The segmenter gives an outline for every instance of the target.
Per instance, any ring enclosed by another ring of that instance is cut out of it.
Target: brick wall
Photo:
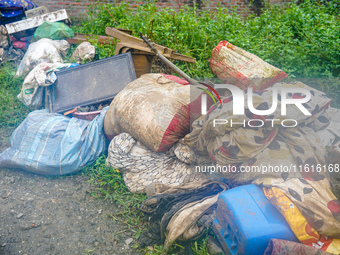
[[[192,6],[195,2],[199,8],[208,8],[213,9],[217,7],[225,7],[229,9],[236,7],[241,14],[248,15],[255,12],[254,8],[249,7],[249,0],[212,0],[208,1],[196,0],[163,0],[159,1],[156,1],[156,5],[160,7],[171,7],[178,10],[184,5]],[[33,0],[33,2],[40,6],[43,5],[47,6],[50,11],[61,9],[66,9],[71,17],[75,19],[78,19],[85,16],[88,7],[92,5],[97,5],[97,0]],[[146,1],[137,1],[125,0],[125,2],[129,2],[132,8],[135,8],[139,5],[143,4]],[[292,0],[265,0],[272,4],[279,4],[279,5],[290,2]],[[121,1],[108,0],[99,2],[103,3],[110,3],[114,4],[117,2],[123,2]]]

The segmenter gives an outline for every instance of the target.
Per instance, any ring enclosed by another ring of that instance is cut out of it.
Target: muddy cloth
[[[326,251],[321,251],[316,248],[311,247],[303,244],[285,240],[277,239],[271,239],[264,253],[264,255],[313,255],[330,255],[333,253],[324,252]]]
[[[93,121],[89,121],[76,118],[70,118],[61,114],[49,113],[48,110],[39,110],[29,113],[25,120],[16,128],[11,137],[11,147],[7,149],[0,154],[0,168],[19,168],[33,173],[51,175],[62,175],[77,172],[87,165],[93,163],[106,148],[107,145],[103,130],[103,125],[105,114],[108,108],[104,108],[98,116]]]
[[[340,239],[325,236],[318,234],[316,230],[312,227],[291,200],[278,189],[274,187],[270,188],[263,188],[264,194],[278,210],[284,217],[297,238],[303,244],[311,246],[319,249],[325,251],[336,254],[340,254]]]
[[[18,49],[14,49],[12,48],[11,50],[3,48],[0,48],[0,63],[3,62],[14,62],[16,65],[17,63],[19,64],[21,60],[24,55],[24,53],[22,50]]]
[[[145,214],[151,225],[150,229],[142,234],[141,241],[142,245],[148,245],[158,243],[165,241],[164,244],[165,249],[168,249],[175,240],[184,241],[196,240],[200,235],[204,228],[210,225],[213,219],[214,211],[219,194],[229,188],[224,183],[207,180],[194,183],[189,183],[177,186],[172,186],[160,184],[153,185],[148,191],[148,198],[141,204],[140,208]]]
[[[329,110],[329,114],[332,118],[330,123],[326,128],[319,131],[317,133],[323,142],[324,147],[328,146],[332,147],[336,142],[340,140],[340,110],[332,107]]]
[[[150,150],[130,135],[126,133],[123,133],[113,138],[108,149],[107,165],[111,166],[117,169],[122,173],[125,183],[130,191],[134,193],[138,193],[145,192],[147,187],[154,183],[160,183],[164,184],[177,185],[185,183],[199,181],[208,178],[205,174],[195,172],[190,167],[190,148],[183,142],[176,143],[169,151],[157,153]]]
[[[315,132],[328,127],[330,120],[328,109],[331,100],[323,93],[298,82],[298,83],[277,84],[273,87],[304,88],[310,90],[312,95],[311,100],[303,105],[313,114],[307,117],[293,105],[287,105],[287,116],[282,116],[280,110],[281,98],[278,98],[278,108],[271,116],[255,116],[246,108],[246,116],[232,116],[231,112],[232,106],[232,98],[224,99],[225,103],[217,108],[212,108],[207,116],[197,119],[193,124],[193,130],[191,134],[191,147],[197,154],[201,153],[203,161],[209,159],[211,163],[222,166],[227,165],[235,166],[239,170],[251,166],[255,171],[248,172],[236,171],[228,171],[221,173],[222,177],[227,179],[232,185],[242,185],[251,182],[268,188],[275,187],[284,193],[299,209],[303,215],[315,230],[320,234],[327,236],[340,238],[340,203],[331,190],[327,172],[312,171],[312,167],[326,166],[325,156],[326,152],[321,140]],[[235,122],[241,122],[245,119],[279,119],[273,127],[271,123],[259,128],[244,127],[243,125],[231,126],[227,124],[213,126],[214,119],[224,119]],[[269,109],[268,102],[272,102],[272,88],[253,93],[253,104],[256,109]],[[298,123],[298,127],[286,128],[279,125],[282,119],[295,119]],[[285,171],[264,171],[263,166],[271,166],[286,166]],[[287,93],[288,98],[298,98],[302,96],[298,94]],[[289,171],[290,166],[294,169]]]
[[[7,36],[7,32],[6,28],[2,25],[0,25],[0,46],[1,48],[5,48],[9,45]]]

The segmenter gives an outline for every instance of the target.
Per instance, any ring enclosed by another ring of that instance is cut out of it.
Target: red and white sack
[[[235,85],[244,90],[251,86],[255,90],[260,90],[268,87],[280,81],[288,76],[285,72],[269,64],[258,57],[226,41],[221,41],[212,51],[210,61],[210,65],[213,72],[217,77],[221,79],[223,83],[231,84]]]
[[[160,74],[146,74],[127,85],[113,100],[106,115],[104,123],[104,129],[106,136],[111,138],[123,132],[131,134],[134,138],[142,143],[151,150],[155,152],[167,151],[173,144],[190,132],[190,117],[199,117],[200,113],[200,95],[202,91],[197,88],[197,98],[190,104],[190,90],[194,88],[176,83]]]

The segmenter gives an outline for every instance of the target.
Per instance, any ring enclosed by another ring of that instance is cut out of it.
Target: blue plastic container
[[[264,195],[262,189],[252,183],[251,185],[241,186],[224,192],[220,194],[218,201],[216,217],[214,221],[214,231],[218,238],[226,254],[264,255],[263,254],[269,242],[273,238],[299,242],[298,241],[285,219]]]

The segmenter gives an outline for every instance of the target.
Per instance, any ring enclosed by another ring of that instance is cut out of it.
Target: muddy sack
[[[193,94],[190,87],[179,84],[159,74],[145,74],[140,77],[126,86],[126,88],[119,93],[112,102],[105,118],[104,127],[106,136],[113,136],[123,132],[129,133],[133,138],[139,141],[151,150],[155,152],[160,152],[168,150],[173,144],[190,132],[190,118],[194,115],[189,113],[194,108],[190,102],[190,93]],[[198,89],[197,99],[201,92]],[[200,107],[198,109],[200,115]]]
[[[216,76],[222,80],[222,83],[235,85],[243,89],[250,87],[257,90],[263,89],[269,87],[274,84],[281,81],[283,79],[288,77],[288,75],[280,69],[276,68],[255,55],[248,52],[226,41],[221,41],[212,51],[210,61],[212,71]]]
[[[89,42],[82,42],[75,50],[72,55],[71,57],[71,61],[75,61],[76,63],[81,64],[85,61],[86,62],[90,62],[94,59],[95,55],[95,46],[91,45]]]
[[[0,154],[0,168],[19,168],[33,173],[51,175],[61,175],[73,173],[80,170],[87,165],[93,163],[106,148],[106,140],[104,136],[103,129],[104,117],[108,108],[104,108],[98,116],[93,121],[89,121],[75,118],[70,118],[60,114],[50,113],[46,110],[39,110],[29,113],[27,117],[13,133],[11,137],[11,147],[7,149]]]

